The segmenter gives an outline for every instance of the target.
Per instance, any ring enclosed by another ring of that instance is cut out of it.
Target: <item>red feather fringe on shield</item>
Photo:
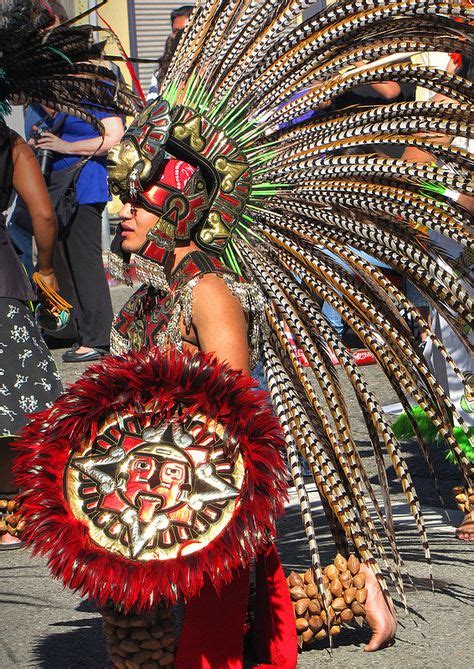
[[[154,350],[117,357],[108,356],[91,367],[50,409],[34,416],[18,441],[19,455],[15,463],[16,483],[22,490],[22,509],[28,523],[25,540],[38,554],[47,555],[51,572],[68,586],[102,605],[111,603],[125,611],[139,612],[152,608],[159,599],[172,603],[182,596],[186,599],[198,593],[208,575],[217,587],[230,580],[232,571],[249,564],[275,532],[275,519],[283,511],[287,473],[282,455],[283,444],[278,423],[262,392],[256,390],[253,380],[203,354],[180,354],[174,351],[163,354]],[[138,414],[149,401],[153,401],[153,413],[163,420],[170,419],[179,404],[190,415],[200,412],[219,422],[238,439],[244,460],[244,480],[239,503],[229,524],[210,543],[197,553],[168,560],[135,561],[107,551],[91,540],[88,527],[73,515],[64,491],[64,478],[69,459],[86,438],[93,440],[104,421],[112,415]]]

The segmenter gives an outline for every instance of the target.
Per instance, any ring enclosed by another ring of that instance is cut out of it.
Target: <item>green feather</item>
[[[415,405],[411,410],[411,415],[415,420],[422,436],[426,443],[433,443],[441,441],[440,436],[436,428],[430,419],[421,407]],[[469,428],[469,437],[461,427],[455,426],[452,430],[458,444],[470,461],[474,463],[474,449],[469,441],[474,437],[474,428]],[[397,438],[406,438],[414,436],[413,428],[406,413],[402,413],[395,421],[392,426],[393,432]],[[452,462],[455,462],[455,458],[449,449],[446,458]]]

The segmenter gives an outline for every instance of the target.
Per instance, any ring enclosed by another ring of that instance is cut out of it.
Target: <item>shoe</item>
[[[62,360],[65,362],[87,362],[97,360],[106,355],[107,355],[107,351],[99,348],[93,348],[89,351],[84,353],[77,353],[77,349],[73,348],[65,352],[62,356]]]
[[[347,349],[350,350],[357,366],[367,366],[377,364],[377,361],[375,357],[369,350],[365,349]],[[333,365],[336,366],[340,364],[339,359],[330,351],[330,358]]]
[[[65,353],[71,353],[76,351],[81,345],[77,342],[73,344]]]
[[[358,349],[352,352],[353,356],[358,367],[359,366],[367,366],[377,364],[377,361],[375,357],[369,350],[365,349]]]

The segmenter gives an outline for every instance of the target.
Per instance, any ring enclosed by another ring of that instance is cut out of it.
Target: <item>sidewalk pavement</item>
[[[370,637],[368,628],[354,630],[346,629],[335,639],[332,653],[325,645],[300,655],[298,669],[318,667],[365,669],[372,667],[383,669],[464,669],[472,664],[474,629],[474,573],[472,562],[474,546],[454,540],[454,527],[462,518],[452,503],[451,487],[458,482],[456,472],[445,460],[443,452],[432,450],[434,464],[439,476],[442,495],[450,506],[448,516],[442,509],[416,445],[406,445],[405,452],[424,510],[431,547],[435,593],[431,593],[429,576],[430,572],[392,468],[387,469],[394,500],[394,515],[399,544],[413,583],[406,582],[408,613],[398,606],[400,624],[395,645],[388,649],[369,655],[361,650]],[[100,617],[91,604],[68,590],[63,590],[61,584],[50,577],[43,558],[33,557],[29,550],[0,553],[0,601],[2,614],[0,618],[0,668],[89,669],[104,669],[105,653]],[[279,547],[286,570],[306,570],[309,560],[294,491],[290,496],[286,514],[280,524]],[[325,565],[333,559],[334,551],[314,486],[309,485],[322,560]],[[369,458],[369,449],[356,400],[352,398],[347,402],[353,430],[372,479],[377,475]],[[384,405],[398,400],[378,367],[374,366],[363,369],[370,387]],[[77,379],[87,365],[62,363],[60,356],[63,351],[59,349],[53,352],[63,379],[67,384]],[[128,289],[114,286],[111,290],[116,310],[130,293]],[[342,385],[348,389],[347,382],[342,378]]]

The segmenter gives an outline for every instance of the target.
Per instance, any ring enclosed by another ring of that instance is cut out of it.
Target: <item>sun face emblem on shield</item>
[[[198,551],[222,532],[230,520],[237,506],[244,473],[242,457],[236,444],[224,443],[224,430],[218,423],[199,416],[188,419],[187,423],[164,422],[151,427],[151,415],[146,415],[139,418],[131,416],[109,421],[93,442],[85,442],[80,450],[70,459],[66,475],[67,497],[75,516],[86,523],[93,541],[107,550],[118,553],[133,560],[168,559]]]

